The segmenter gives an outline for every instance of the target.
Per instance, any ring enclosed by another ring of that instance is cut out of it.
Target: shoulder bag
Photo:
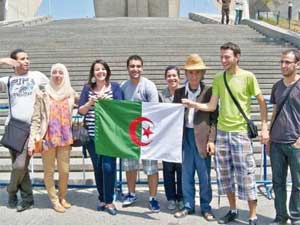
[[[4,146],[14,151],[21,152],[23,151],[25,144],[29,136],[30,132],[30,126],[31,125],[26,122],[20,120],[13,117],[11,109],[10,87],[10,78],[12,77],[9,77],[7,86],[8,88],[9,105],[10,113],[10,119],[8,123],[5,127],[4,135],[2,136],[1,143]]]
[[[233,95],[228,85],[226,78],[226,72],[224,71],[223,75],[224,81],[226,88],[228,91],[232,99],[235,104],[246,121],[247,122],[248,130],[248,137],[252,139],[252,138],[256,138],[258,135],[258,131],[257,127],[252,120],[249,119],[246,115],[241,107],[238,102]]]

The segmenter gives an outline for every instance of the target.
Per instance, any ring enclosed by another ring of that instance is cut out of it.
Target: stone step
[[[39,49],[32,47],[27,50],[32,54],[31,59],[37,59],[43,57],[51,56],[60,57],[73,58],[70,54],[74,54],[86,57],[98,55],[101,51],[101,55],[115,57],[126,55],[131,52],[137,52],[143,55],[147,55],[147,53],[154,54],[162,55],[170,53],[176,53],[175,57],[179,56],[183,53],[194,51],[196,50],[203,53],[210,55],[215,53],[219,53],[219,49],[220,45],[211,43],[208,39],[205,46],[199,43],[187,45],[183,45],[177,44],[175,49],[173,45],[165,45],[163,51],[161,51],[161,47],[154,43],[148,46],[143,44],[139,44],[137,43],[133,50],[132,46],[105,46],[90,48],[79,48],[78,46],[73,48],[69,48],[62,46],[56,51],[52,48],[50,46],[46,46],[43,52]],[[276,46],[279,48],[274,48],[271,41],[270,46],[268,43],[264,44],[253,44],[253,42],[248,42],[250,43],[244,46],[243,45],[243,49],[247,49],[247,51],[243,51],[242,54],[243,56],[248,55],[257,55],[266,54],[270,55],[275,52],[280,52],[288,47],[284,46]],[[8,54],[7,50],[2,49],[0,52],[1,55]],[[119,53],[117,56],[115,53],[116,49],[117,49]],[[262,48],[253,48],[257,46],[258,47],[264,47]],[[76,58],[73,59],[76,60]]]

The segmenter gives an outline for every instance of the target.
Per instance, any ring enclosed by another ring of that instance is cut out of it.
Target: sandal
[[[189,210],[185,208],[184,209],[175,213],[174,216],[176,218],[182,218],[186,216],[187,215],[195,213],[194,212],[194,210]]]
[[[204,212],[206,213],[202,213],[202,215],[206,221],[211,222],[211,221],[215,221],[216,220],[214,216],[211,212]]]
[[[115,206],[110,206],[106,205],[105,207],[105,211],[106,211],[111,215],[116,215],[117,213],[117,208],[116,210]]]

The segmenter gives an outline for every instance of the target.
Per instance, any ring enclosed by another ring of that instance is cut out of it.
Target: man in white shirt
[[[22,121],[30,123],[33,112],[33,107],[35,100],[35,94],[39,87],[39,85],[44,85],[48,82],[48,78],[40,72],[36,71],[29,71],[30,63],[27,53],[21,49],[17,49],[11,52],[10,58],[0,58],[0,66],[4,64],[14,67],[14,75],[0,78],[0,92],[7,91],[7,85],[9,81],[9,85],[10,109],[12,115],[9,114],[5,124],[7,124],[11,116]],[[34,203],[33,198],[31,181],[30,180],[28,168],[30,158],[27,153],[27,143],[26,143],[22,152],[19,152],[9,149],[12,161],[12,168],[10,182],[7,189],[9,195],[8,202],[8,207],[12,208],[16,208],[18,212],[23,211],[32,207]],[[22,200],[18,204],[17,192],[20,191]]]

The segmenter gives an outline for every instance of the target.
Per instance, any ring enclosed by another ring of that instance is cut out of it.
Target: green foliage
[[[289,29],[289,21],[286,19],[282,17],[279,20],[279,24],[277,24],[277,22],[276,18],[266,18],[260,15],[258,19],[273,25],[276,26],[286,29]],[[290,29],[291,30],[295,32],[299,32],[300,30],[300,22],[296,20],[292,20],[291,22]]]

